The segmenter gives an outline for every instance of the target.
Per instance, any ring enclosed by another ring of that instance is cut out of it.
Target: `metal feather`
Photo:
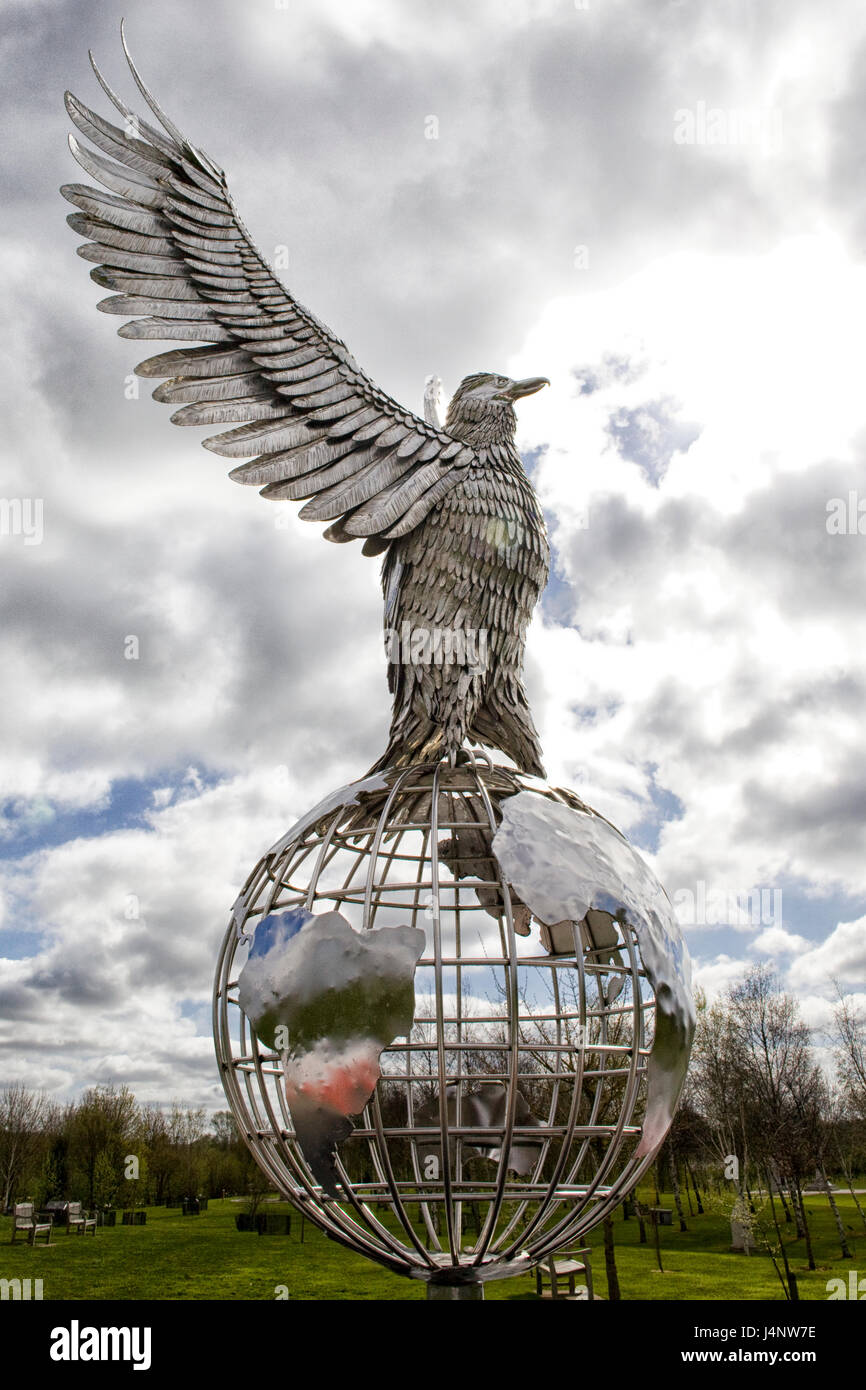
[[[225,244],[229,246],[241,243],[243,239],[236,226],[227,218],[222,224],[211,220],[212,215],[199,218],[187,215],[171,204],[170,200],[166,200],[164,211],[167,220],[176,228],[193,237],[203,237],[207,242],[215,243],[217,251]]]
[[[194,287],[181,277],[158,277],[141,274],[129,273],[104,266],[100,266],[90,271],[91,279],[102,287],[138,297],[145,296],[149,298],[200,303]]]
[[[314,409],[338,403],[352,396],[354,387],[350,384],[341,380],[337,384],[330,386],[326,389],[307,395],[300,396],[292,401],[293,405],[309,409]],[[292,395],[291,388],[277,385],[276,389],[283,395]]]
[[[126,231],[110,225],[99,218],[89,218],[80,213],[67,215],[67,223],[75,231],[82,235],[92,238],[103,246],[134,252],[140,251],[146,254],[168,256],[178,253],[175,243],[162,235],[144,234]]]
[[[344,458],[352,446],[346,442],[334,445],[320,439],[310,443],[304,443],[274,455],[264,455],[232,470],[229,476],[237,482],[259,486],[284,483],[291,487],[294,480],[314,476],[311,492],[326,484],[322,481],[328,466]],[[353,454],[347,465],[350,469],[358,469],[361,461]],[[311,493],[302,493],[298,496],[307,496]]]
[[[215,322],[188,322],[158,318],[134,319],[118,329],[118,335],[125,338],[136,339],[186,340],[218,342],[231,342],[233,337],[228,330]]]
[[[238,421],[250,421],[277,418],[282,412],[265,396],[254,396],[227,402],[213,402],[186,405],[170,416],[172,423],[179,425],[196,425],[200,426]]]
[[[192,183],[188,178],[185,182],[180,180],[176,174],[169,172],[164,181],[176,196],[189,203],[217,212],[224,212],[227,206],[225,198],[205,191],[198,183]]]
[[[242,426],[238,429],[202,441],[204,447],[221,456],[229,458],[242,458],[261,453],[272,454],[294,448],[300,445],[318,442],[321,436],[310,428],[308,423],[298,420],[283,419],[263,426],[259,425]]]
[[[357,393],[346,397],[331,405],[317,408],[307,417],[311,424],[336,423],[352,416],[365,401],[365,397]],[[292,403],[297,406],[298,401]]]
[[[109,268],[134,270],[145,274],[162,275],[171,275],[181,278],[186,276],[186,269],[181,257],[151,255],[141,252],[137,253],[115,249],[95,242],[88,242],[76,248],[77,254],[84,259]]]
[[[164,153],[153,146],[145,146],[142,141],[134,142],[124,131],[110,123],[85,106],[67,90],[64,97],[65,105],[70,118],[79,130],[99,148],[128,166],[155,177],[171,169],[171,162]]]
[[[361,469],[346,470],[345,481],[334,479],[336,485],[317,490],[315,498],[302,509],[300,515],[305,519],[320,521],[334,519],[342,513],[353,510],[404,475],[409,465],[404,461],[398,460],[394,454],[371,462]]]
[[[216,350],[207,348],[181,349],[159,354],[143,361],[135,367],[135,373],[142,377],[173,377],[182,375],[188,377],[226,375],[233,375],[249,367],[250,360],[246,353],[235,349],[227,350]]]
[[[212,255],[217,261],[226,256],[236,254],[235,246],[240,244],[241,239],[237,236],[232,243],[227,239],[218,239],[201,235],[195,224],[190,224],[192,230],[185,230],[178,225],[180,220],[176,214],[173,219],[174,225],[172,232],[172,238],[175,244],[184,249],[196,252],[203,252],[208,260]]]
[[[228,401],[252,394],[260,383],[255,372],[241,375],[209,378],[178,378],[163,383],[153,391],[152,396],[157,402],[176,405],[209,401]]]
[[[161,208],[166,202],[165,190],[159,188],[153,179],[141,172],[138,177],[125,166],[92,154],[70,133],[68,137],[69,148],[73,156],[82,168],[115,193],[126,199],[131,198],[146,206]]]
[[[238,230],[235,219],[227,212],[225,203],[213,198],[209,200],[216,206],[207,207],[196,199],[188,199],[176,193],[165,195],[165,206],[168,213],[177,213],[194,225],[205,228],[232,229],[235,236]],[[223,234],[218,231],[212,234],[218,237]]]
[[[346,383],[341,368],[331,368],[322,372],[320,367],[315,376],[298,379],[294,372],[286,372],[266,370],[267,378],[277,384],[280,394],[291,398],[295,396],[308,398],[314,393],[318,394],[334,386]],[[332,403],[333,398],[329,397],[324,403]]]
[[[174,146],[162,133],[137,116],[118,96],[113,90],[97,66],[93,53],[89,49],[88,57],[96,78],[103,90],[117,110],[125,117],[131,129],[143,131],[151,143],[158,149],[170,155],[174,154]]]
[[[165,225],[161,218],[128,200],[78,184],[69,184],[61,187],[60,192],[69,201],[97,219],[125,230],[138,231],[148,235],[162,236]]]
[[[127,62],[137,87],[155,115],[170,137],[184,150],[192,154],[197,160],[206,159],[190,143],[174,123],[168,117],[146,86],[139,74],[126,42],[125,34],[124,21],[121,20],[120,32],[122,45]],[[222,171],[217,171],[219,176]]]
[[[206,320],[214,317],[213,310],[210,306],[202,302],[164,300],[134,295],[117,295],[99,301],[96,307],[102,312],[119,315],[153,315],[165,319],[176,318],[186,320]]]

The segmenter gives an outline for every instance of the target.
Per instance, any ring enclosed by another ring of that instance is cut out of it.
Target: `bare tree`
[[[167,1123],[169,1139],[175,1149],[178,1161],[179,1177],[185,1194],[191,1196],[197,1195],[203,1175],[203,1164],[202,1141],[206,1133],[206,1113],[203,1107],[196,1109],[183,1107],[174,1101]]]
[[[621,1294],[615,1257],[614,1234],[613,1222],[611,1216],[606,1216],[603,1223],[604,1255],[608,1289],[608,1301],[617,1301],[621,1300]]]
[[[817,1099],[820,1110],[817,1127],[818,1131],[818,1171],[836,1226],[842,1258],[853,1258],[841,1214],[827,1174],[827,1164],[837,1151],[837,1140],[840,1128],[844,1125],[844,1102],[838,1091],[832,1090],[822,1075],[819,1080]]]
[[[41,1131],[47,1114],[48,1104],[44,1093],[29,1090],[19,1081],[0,1089],[0,1179],[3,1189],[3,1210],[9,1206],[27,1174],[27,1168],[38,1152],[41,1142]]]
[[[678,1166],[678,1151],[674,1137],[670,1131],[665,1142],[665,1151],[668,1162],[673,1195],[681,1232],[686,1232],[688,1228],[683,1207]]]
[[[147,1104],[140,1112],[138,1136],[148,1158],[148,1167],[154,1204],[160,1205],[171,1197],[171,1181],[179,1166],[177,1151],[172,1141],[164,1112],[156,1104]]]
[[[809,1269],[816,1268],[802,1190],[808,1172],[817,1170],[820,1146],[820,1073],[812,1059],[810,1029],[800,1021],[797,1000],[782,991],[772,970],[763,965],[753,967],[728,993],[728,1002],[745,1063],[742,1102],[752,1143],[768,1172],[776,1164],[788,1182],[799,1228],[805,1240]]]
[[[846,1093],[852,1112],[862,1119],[866,1119],[866,1014],[855,1007],[850,996],[843,995],[837,983],[839,1002],[834,1013],[837,1073],[838,1078]]]
[[[744,1179],[749,1160],[749,1149],[744,1098],[747,1061],[740,1035],[736,1027],[729,1003],[720,1000],[709,1006],[704,996],[698,993],[696,1031],[684,1103],[701,1117],[702,1125],[695,1126],[696,1138],[707,1154],[718,1174],[733,1173],[737,1192],[742,1197],[745,1191]]]

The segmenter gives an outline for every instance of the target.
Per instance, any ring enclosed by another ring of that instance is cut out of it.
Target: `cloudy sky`
[[[377,565],[227,480],[223,466],[128,378],[141,354],[101,315],[57,186],[80,176],[66,146],[65,87],[109,115],[86,61],[89,44],[111,80],[131,96],[118,41],[120,13],[144,76],[184,131],[224,167],[243,216],[266,257],[288,256],[283,277],[391,394],[418,410],[426,374],[438,371],[449,391],[472,370],[549,376],[552,389],[521,404],[519,440],[547,513],[555,572],[530,634],[526,675],[552,782],[570,786],[627,832],[657,870],[679,911],[703,986],[718,991],[753,961],[771,960],[813,1024],[827,1025],[837,983],[866,1003],[866,476],[864,143],[866,12],[853,0],[824,7],[798,0],[436,0],[4,0],[4,265],[7,302],[2,351],[0,826],[0,1075],[67,1097],[89,1083],[128,1083],[140,1099],[221,1105],[208,1020],[213,967],[231,903],[256,858],[323,794],[361,775],[382,750],[388,723]]]

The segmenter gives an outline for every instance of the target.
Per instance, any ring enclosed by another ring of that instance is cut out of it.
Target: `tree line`
[[[15,1083],[0,1089],[0,1203],[6,1212],[18,1201],[29,1200],[41,1208],[52,1199],[82,1201],[90,1210],[111,1207],[131,1208],[180,1201],[185,1196],[217,1197],[225,1193],[247,1193],[267,1187],[228,1110],[215,1113],[208,1121],[205,1110],[174,1103],[166,1110],[156,1105],[139,1105],[129,1087],[97,1086],[85,1090],[77,1101],[61,1105],[45,1094]]]

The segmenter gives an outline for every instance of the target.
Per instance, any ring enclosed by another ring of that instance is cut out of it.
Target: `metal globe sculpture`
[[[686,951],[662,888],[619,833],[572,794],[543,784],[542,752],[522,679],[529,618],[548,579],[550,554],[543,513],[515,445],[515,404],[551,384],[541,375],[519,380],[490,370],[462,379],[441,422],[432,391],[419,418],[376,385],[342,341],[279,280],[243,225],[222,168],[183,134],[146,87],[120,30],[131,76],[157,124],[139,117],[93,65],[104,94],[123,119],[115,124],[66,93],[68,116],[89,145],[70,135],[72,156],[97,184],[63,186],[93,279],[111,292],[98,309],[126,318],[120,336],[180,344],[137,364],[178,425],[220,427],[204,445],[233,464],[230,476],[274,501],[303,500],[302,518],[327,523],[326,538],[381,557],[391,719],[388,746],[368,776],[319,805],[258,863],[236,905],[216,974],[215,1037],[229,1103],[260,1164],[282,1191],[329,1234],[444,1296],[479,1296],[485,1280],[517,1274],[592,1226],[634,1185],[664,1138],[684,1079],[694,1022]],[[501,751],[519,771],[509,771],[466,751],[467,743]]]
[[[443,762],[374,775],[337,792],[300,821],[255,867],[237,901],[218,964],[214,997],[215,1038],[226,1096],[246,1141],[275,1187],[328,1235],[401,1274],[426,1281],[430,1297],[480,1297],[484,1281],[520,1274],[600,1221],[634,1186],[664,1139],[685,1074],[694,1022],[688,960],[668,900],[646,866],[614,828],[570,793],[464,753],[455,767]]]

